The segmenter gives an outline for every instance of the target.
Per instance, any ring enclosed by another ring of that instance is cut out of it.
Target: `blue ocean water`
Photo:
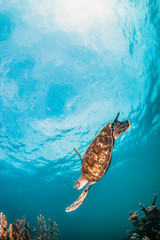
[[[133,229],[132,224],[128,220],[130,211],[140,210],[138,203],[151,204],[155,192],[158,197],[157,203],[160,207],[160,69],[160,4],[158,0],[112,0],[88,0],[84,1],[62,0],[31,1],[17,0],[0,0],[0,187],[0,211],[4,212],[10,222],[25,215],[30,224],[34,226],[37,222],[36,217],[40,214],[57,222],[60,230],[60,239],[68,240],[98,240],[121,240],[127,237],[126,229]],[[131,125],[129,130],[116,140],[110,167],[105,176],[92,187],[82,206],[70,213],[65,213],[65,208],[77,199],[81,191],[77,191],[72,187],[80,175],[81,162],[72,147],[77,148],[83,156],[89,144],[106,123],[112,122],[118,112],[120,112],[119,120],[129,120]]]

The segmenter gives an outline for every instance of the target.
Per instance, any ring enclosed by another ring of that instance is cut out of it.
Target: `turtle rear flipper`
[[[75,202],[68,207],[66,208],[66,212],[69,212],[74,210],[78,208],[83,202],[87,195],[90,188],[93,183],[89,183],[79,197]]]
[[[83,188],[88,182],[82,175],[75,183],[74,186],[75,189],[79,190]]]

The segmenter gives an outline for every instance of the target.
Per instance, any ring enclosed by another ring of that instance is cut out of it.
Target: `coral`
[[[156,240],[160,239],[160,213],[159,208],[155,205],[157,197],[154,193],[154,199],[151,206],[147,206],[147,207],[144,206],[140,203],[141,210],[146,214],[141,217],[141,221],[138,217],[138,211],[137,211],[134,213],[130,212],[131,217],[129,219],[133,224],[135,228],[134,230],[128,231],[128,236],[129,236],[131,240]]]
[[[140,214],[136,214],[139,212],[137,211],[132,214],[132,212],[130,212],[131,216],[128,220],[132,221],[130,220],[134,221],[132,220],[138,220],[138,215]]]
[[[48,219],[49,223],[49,225],[47,228],[46,222],[43,216],[39,215],[41,216],[37,218],[38,220],[39,230],[38,235],[39,233],[39,237],[36,239],[39,240],[48,239],[59,240],[58,236],[59,228],[58,230],[58,226],[55,221],[53,224],[50,219]]]
[[[15,222],[9,225],[9,228],[7,228],[7,220],[5,216],[2,212],[0,215],[0,240],[59,240],[58,233],[59,231],[58,226],[55,221],[53,224],[50,219],[48,219],[49,225],[47,226],[46,222],[43,216],[38,217],[38,223],[39,229],[33,228],[33,231],[31,228],[28,221],[28,223],[26,223],[25,217],[21,220],[15,220]]]
[[[4,216],[2,212],[0,215],[0,239],[7,239],[7,223],[5,215]]]
[[[15,220],[15,223],[11,224],[10,227],[10,239],[12,236],[12,239],[31,239],[31,234],[30,236],[31,230],[31,229],[29,225],[29,222],[27,225],[25,218],[22,219],[24,220]]]

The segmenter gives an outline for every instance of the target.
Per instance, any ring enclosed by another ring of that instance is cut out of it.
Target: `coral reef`
[[[137,211],[134,213],[130,212],[131,217],[129,219],[133,224],[135,229],[130,231],[128,231],[128,236],[129,236],[131,240],[156,240],[160,239],[160,213],[159,208],[155,205],[157,197],[154,193],[154,199],[151,206],[147,206],[147,207],[144,206],[140,203],[141,210],[146,214],[141,217],[141,221],[138,217],[138,211]]]
[[[0,213],[0,240],[59,240],[58,233],[59,231],[58,226],[55,221],[53,224],[49,218],[48,221],[49,222],[48,226],[43,216],[38,217],[38,230],[35,228],[34,227],[32,231],[28,221],[28,223],[26,223],[25,217],[21,220],[15,220],[15,222],[9,225],[8,229],[7,226],[7,220],[5,215],[2,214],[4,213]]]
[[[58,230],[58,226],[55,221],[53,224],[50,219],[48,219],[49,223],[49,224],[48,228],[45,220],[44,217],[40,215],[40,217],[38,217],[39,232],[38,230],[39,237],[36,239],[41,240],[45,239],[50,240],[59,240],[58,236],[59,228]]]

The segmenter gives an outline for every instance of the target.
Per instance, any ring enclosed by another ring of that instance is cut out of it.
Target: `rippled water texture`
[[[153,198],[154,191],[158,196],[158,205],[160,201],[160,79],[160,4],[158,0],[112,0],[80,0],[49,0],[43,1],[33,0],[0,0],[0,148],[0,211],[4,212],[10,221],[25,215],[31,224],[35,224],[37,215],[41,214],[54,220],[58,223],[60,230],[60,239],[78,240],[87,239],[98,240],[121,240],[125,238],[127,229],[132,229],[132,225],[128,220],[130,210],[134,211],[139,209],[138,203],[150,204]],[[121,136],[115,143],[111,165],[106,175],[92,187],[83,205],[74,212],[66,213],[65,208],[78,198],[80,192],[73,188],[74,183],[80,175],[80,161],[73,150],[75,146],[83,156],[88,145],[105,124],[113,120],[119,111],[121,120],[129,119],[131,124],[130,130]]]

